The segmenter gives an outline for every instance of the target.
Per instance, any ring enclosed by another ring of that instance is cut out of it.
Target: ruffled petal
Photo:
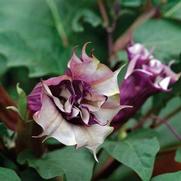
[[[96,91],[92,92],[86,95],[84,99],[81,103],[84,107],[86,107],[92,112],[98,111],[102,105],[107,99],[107,96],[97,94],[97,93],[94,92]]]
[[[171,78],[169,77],[167,77],[163,79],[159,82],[159,87],[160,85],[161,89],[166,90],[168,89],[169,84],[171,80]]]
[[[112,96],[116,94],[119,94],[119,89],[117,81],[117,77],[119,73],[122,68],[121,66],[121,68],[114,72],[113,76],[110,77],[100,82],[96,82],[95,84],[92,84],[92,87],[100,94],[107,96]]]
[[[93,114],[96,118],[97,122],[101,125],[105,125],[110,123],[115,115],[120,111],[122,107],[120,106],[119,99],[119,94],[112,96],[108,98],[108,99],[101,107],[97,112],[93,112]]]
[[[104,80],[111,77],[113,74],[113,72],[105,65],[100,63],[98,59],[92,55],[91,57],[88,56],[85,51],[86,46],[84,46],[82,50],[82,54],[81,58],[78,58],[74,51],[73,55],[68,64],[68,66],[71,72],[71,75],[73,79],[82,80],[90,84],[103,81]]]
[[[45,82],[42,81],[42,86],[44,93],[45,93],[50,97],[51,97],[57,107],[63,112],[65,111],[64,108],[63,104],[62,104],[58,98],[54,96],[53,95],[51,92],[51,91],[47,85],[46,86]]]
[[[148,50],[141,44],[139,43],[135,43],[137,44],[134,44],[128,47],[127,49],[128,57],[129,61],[133,61],[132,60],[135,56],[139,56],[139,59],[142,60],[147,60],[147,59],[152,57],[152,56]]]
[[[135,68],[137,61],[139,57],[140,56],[137,56],[133,57],[133,58],[130,62],[128,66],[127,71],[125,75],[125,79],[129,77],[133,72]]]
[[[42,97],[41,99],[42,91],[42,83],[40,83],[42,82],[38,83],[29,95],[28,98],[28,106],[29,110],[33,113],[38,112],[36,111],[40,110],[42,103],[41,105]],[[58,85],[61,81],[66,80],[70,80],[70,76],[69,78],[67,75],[64,75],[60,76],[48,79],[48,80],[43,81],[47,86],[54,85]]]
[[[90,117],[90,113],[87,108],[82,108],[84,107],[80,108],[80,115],[83,122],[87,125],[88,125]]]
[[[42,105],[40,111],[36,112],[33,117],[37,124],[38,124],[42,127],[43,131],[43,133],[37,137],[43,136],[47,136],[46,138],[52,137],[56,139],[62,143],[66,145],[77,145],[77,147],[80,147],[85,146],[93,152],[96,159],[96,150],[100,144],[102,144],[104,140],[113,130],[113,128],[109,126],[92,125],[90,126],[79,126],[69,123],[65,120],[63,118],[56,108],[52,102],[52,100],[45,94],[43,94]]]
[[[102,126],[95,124],[94,125],[87,127],[81,127],[75,126],[73,127],[75,135],[75,137],[77,144],[77,148],[84,146],[91,150],[93,153],[96,160],[98,161],[96,156],[96,152],[98,147],[99,146],[103,143],[105,138],[113,131],[113,127],[108,126]]]
[[[181,76],[181,73],[177,73],[173,72],[169,66],[165,65],[163,65],[164,67],[164,72],[166,75],[167,76],[171,78],[170,83],[173,84],[177,81],[178,81]]]
[[[72,125],[70,124],[65,120],[63,118],[56,108],[54,104],[50,98],[44,93],[43,92],[42,99],[42,106],[40,110],[34,114],[33,118],[37,124],[39,124],[42,128],[43,129],[43,133],[40,135],[38,136],[45,136],[52,137],[56,139],[62,143],[66,145],[75,145],[76,143],[75,136],[73,132]]]

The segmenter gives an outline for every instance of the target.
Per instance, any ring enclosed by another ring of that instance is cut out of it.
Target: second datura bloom
[[[160,92],[169,92],[169,86],[176,82],[179,79],[180,75],[173,72],[169,66],[164,64],[153,56],[151,52],[146,49],[142,44],[136,43],[128,46],[127,51],[128,59],[129,63],[128,65],[127,72],[123,81],[120,85],[120,92],[121,96],[120,101],[121,104],[126,104],[132,106],[132,108],[123,110],[118,113],[112,122],[119,124],[119,121],[125,121],[132,117],[136,112],[142,105],[146,100],[148,98],[154,94]]]
[[[117,81],[117,77],[119,70],[112,72],[108,67],[101,63],[93,56],[88,56],[85,51],[85,45],[82,50],[82,54],[80,58],[74,52],[68,64],[68,69],[64,75],[48,79],[37,84],[31,93],[28,97],[28,105],[29,109],[33,114],[33,118],[43,129],[41,136],[53,137],[65,145],[76,145],[76,147],[80,147],[84,146],[92,150],[95,157],[96,150],[99,145],[103,143],[104,139],[114,130],[110,126],[110,122],[113,118],[124,106],[120,106],[119,99],[120,92]]]

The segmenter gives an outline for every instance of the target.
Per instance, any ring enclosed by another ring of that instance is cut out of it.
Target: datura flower
[[[173,72],[170,67],[164,64],[153,56],[151,52],[146,49],[142,44],[136,43],[128,46],[127,50],[128,58],[129,62],[127,72],[123,81],[120,86],[120,92],[121,96],[120,101],[121,104],[126,104],[134,107],[123,110],[118,113],[115,117],[113,122],[115,123],[121,121],[125,121],[132,117],[145,101],[149,97],[156,93],[162,92],[166,92],[170,91],[169,86],[175,83],[179,79],[180,75]]]
[[[119,87],[117,81],[117,76],[120,70],[113,72],[106,66],[98,61],[94,55],[88,56],[85,51],[86,45],[84,45],[80,59],[74,52],[68,64],[68,69],[64,75],[45,80],[37,84],[28,97],[28,105],[29,109],[33,114],[33,118],[37,124],[41,126],[43,130],[41,134],[37,137],[46,136],[46,138],[52,137],[56,139],[60,142],[66,145],[76,145],[77,148],[84,146],[91,150],[96,158],[96,149],[113,130],[114,129],[110,126],[110,122],[115,115],[126,106],[120,106],[119,99],[120,92],[119,91]]]

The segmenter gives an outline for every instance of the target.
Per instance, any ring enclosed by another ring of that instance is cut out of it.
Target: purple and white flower
[[[120,100],[120,104],[133,106],[133,108],[123,110],[118,113],[115,117],[113,121],[115,123],[117,122],[119,125],[119,121],[125,121],[132,117],[136,112],[142,105],[146,100],[149,97],[156,93],[170,91],[169,86],[175,83],[179,79],[180,75],[173,72],[170,67],[164,64],[159,60],[154,57],[151,52],[146,49],[142,44],[137,43],[128,46],[127,50],[128,58],[129,62],[127,72],[123,81],[120,86],[120,93],[121,95]]]
[[[64,75],[48,79],[37,84],[28,97],[28,106],[33,115],[35,122],[41,126],[43,130],[42,134],[39,136],[47,136],[46,138],[52,137],[66,145],[76,145],[77,148],[84,146],[92,150],[95,157],[96,150],[99,145],[103,143],[104,139],[113,131],[113,127],[110,126],[110,123],[113,118],[124,106],[120,106],[119,99],[120,92],[117,81],[117,77],[119,70],[113,72],[106,66],[98,61],[97,58],[92,55],[88,56],[85,51],[86,45],[82,48],[82,54],[80,58],[74,52],[68,64],[68,69]]]

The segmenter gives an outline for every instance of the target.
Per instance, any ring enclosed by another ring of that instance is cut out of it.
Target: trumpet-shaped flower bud
[[[174,83],[179,79],[180,75],[173,72],[170,67],[164,64],[153,56],[151,52],[146,49],[143,45],[136,43],[137,44],[130,45],[127,49],[128,58],[129,62],[127,71],[124,79],[120,86],[120,95],[121,93],[120,103],[132,106],[134,107],[132,108],[120,111],[115,117],[113,122],[115,123],[119,121],[125,121],[132,117],[136,112],[142,105],[146,100],[149,97],[156,93],[169,91],[169,86]]]
[[[68,69],[64,75],[48,79],[37,84],[31,93],[28,97],[28,107],[33,114],[33,118],[43,129],[41,136],[53,137],[65,145],[76,145],[78,147],[84,146],[92,150],[95,156],[97,147],[102,144],[104,140],[114,129],[110,126],[110,122],[116,114],[120,111],[121,107],[119,101],[119,97],[120,93],[117,81],[117,76],[120,70],[112,72],[108,67],[101,63],[93,56],[88,56],[85,51],[85,45],[82,50],[82,54],[80,58],[74,52],[68,64]]]

